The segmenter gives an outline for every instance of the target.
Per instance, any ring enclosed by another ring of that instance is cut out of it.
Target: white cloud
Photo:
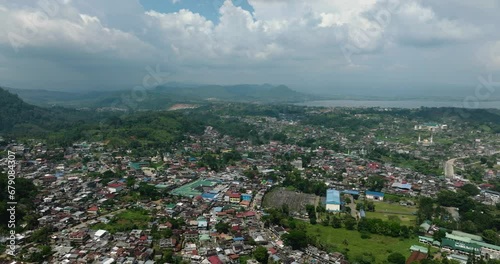
[[[342,71],[371,73],[375,77],[378,69],[386,69],[411,76],[414,69],[411,62],[427,56],[444,61],[456,50],[458,54],[452,58],[459,62],[463,57],[463,63],[470,68],[477,67],[464,55],[482,47],[488,32],[493,33],[500,24],[491,13],[481,14],[478,10],[499,9],[493,0],[487,0],[485,5],[472,6],[471,2],[460,0],[459,10],[478,9],[461,17],[451,17],[450,0],[444,0],[446,5],[427,0],[388,1],[366,0],[311,0],[247,0],[254,9],[252,13],[234,5],[230,0],[226,0],[219,10],[219,21],[214,23],[203,16],[186,9],[171,13],[163,13],[152,10],[145,11],[136,0],[116,0],[104,1],[90,0],[56,1],[57,7],[50,8],[37,6],[34,1],[20,0],[20,4],[0,0],[0,50],[13,52],[12,42],[24,60],[29,61],[29,57],[36,57],[55,70],[76,68],[82,76],[88,75],[91,80],[94,72],[85,73],[79,67],[83,62],[96,68],[102,67],[101,71],[120,71],[124,65],[141,69],[146,65],[154,65],[168,58],[169,67],[178,68],[178,77],[188,79],[190,75],[209,76],[213,80],[240,82],[289,82],[313,80],[323,78],[324,83],[342,78]],[[483,59],[479,64],[492,66],[498,64],[498,44],[491,44],[485,48],[489,60]],[[350,60],[346,59],[341,48],[346,46],[356,48]],[[435,51],[436,47],[446,47],[451,51],[444,53]],[[244,74],[230,78],[226,77],[235,72]],[[7,74],[3,70],[0,74],[0,83]],[[7,54],[4,61],[15,57]],[[444,70],[453,72],[453,65]],[[171,0],[175,4],[181,0]]]
[[[0,16],[5,20],[0,27],[0,43],[8,45],[17,50],[33,48],[47,48],[51,49],[56,48],[73,50],[74,52],[93,53],[99,53],[106,52],[119,57],[127,57],[131,58],[144,56],[144,54],[153,54],[155,50],[152,45],[143,41],[133,34],[114,28],[110,28],[103,25],[98,17],[82,14],[70,6],[61,6],[59,12],[51,16],[42,10],[38,9],[17,9],[6,11],[0,11]]]
[[[496,71],[500,70],[500,40],[496,40],[498,41],[493,41],[489,42],[482,46],[477,55],[479,60],[484,66],[485,70],[490,71]]]
[[[445,18],[441,18],[429,7],[425,7],[415,1],[408,1],[401,4],[395,12],[394,20],[391,24],[391,28],[396,38],[403,43],[409,45],[437,45],[449,42],[458,42],[472,40],[481,33],[479,29],[473,25],[456,20]]]

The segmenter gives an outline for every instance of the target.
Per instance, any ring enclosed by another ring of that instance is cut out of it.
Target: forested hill
[[[187,98],[201,100],[205,100],[210,99],[214,100],[248,102],[252,101],[257,102],[295,102],[302,101],[306,98],[311,96],[297,92],[284,85],[275,86],[267,84],[261,85],[248,85],[231,85],[227,86],[215,85],[207,85],[191,87],[185,87],[181,88],[174,86],[160,86],[155,89],[159,94],[169,94],[181,98]]]
[[[134,103],[134,110],[165,110],[174,105],[180,103],[184,103],[205,104],[212,101],[235,102],[274,103],[282,103],[301,102],[307,100],[321,99],[317,96],[305,94],[293,90],[286,86],[282,85],[276,86],[267,84],[261,85],[252,85],[248,84],[240,85],[184,85],[176,83],[170,83],[140,92],[143,97]],[[52,106],[56,105],[74,108],[99,108],[114,107],[127,109],[130,107],[124,99],[132,97],[132,90],[76,91],[68,91],[30,90],[8,88],[10,92],[17,94],[25,101],[32,104],[40,106]]]
[[[214,113],[208,108],[202,107],[196,110],[182,111],[152,111],[123,113],[119,112],[110,112],[91,110],[77,110],[58,107],[45,108],[31,105],[5,90],[0,88],[0,136],[5,136],[16,139],[29,138],[45,139],[48,144],[60,146],[69,145],[79,140],[104,141],[115,146],[139,148],[162,147],[179,140],[187,134],[193,134],[202,133],[207,125],[213,126],[225,134],[241,138],[250,138],[248,131],[256,131],[253,127],[237,119],[224,119]]]
[[[16,95],[12,94],[4,89],[0,88],[0,131],[12,131],[16,125],[23,123],[27,123],[34,120],[38,120],[44,116],[48,115],[48,111],[44,109],[28,104],[23,101]]]
[[[0,88],[0,134],[12,134],[18,137],[44,137],[51,133],[71,129],[75,129],[87,123],[93,123],[98,113],[87,111],[81,111],[59,107],[55,107],[45,108],[32,105],[25,102],[16,95],[9,92],[4,89]]]

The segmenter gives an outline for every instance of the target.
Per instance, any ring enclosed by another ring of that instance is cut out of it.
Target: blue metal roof
[[[326,204],[341,204],[340,197],[340,193],[338,190],[332,189],[328,189],[326,195]]]
[[[203,193],[202,196],[204,199],[214,199],[216,195],[217,194],[209,193]]]
[[[412,187],[412,185],[410,184],[397,183],[393,183],[392,186],[394,188],[406,189],[410,190]]]
[[[343,193],[353,195],[359,195],[359,191],[353,190],[345,190],[341,192]]]
[[[368,195],[376,196],[380,197],[384,197],[384,193],[380,192],[370,191],[366,191],[365,194]]]

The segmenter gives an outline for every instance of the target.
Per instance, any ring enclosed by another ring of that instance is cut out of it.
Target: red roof
[[[98,211],[98,207],[97,206],[93,206],[89,208],[88,211]]]
[[[208,261],[212,264],[224,264],[220,259],[218,256],[215,255],[213,256],[208,257]]]
[[[485,184],[481,184],[480,186],[482,189],[486,189],[494,187],[494,185],[486,183]]]
[[[114,188],[118,187],[122,187],[124,185],[120,183],[110,183],[112,184],[108,184],[108,187]]]
[[[241,196],[241,194],[237,193],[232,193],[231,195],[230,193],[230,198],[240,198]]]
[[[413,251],[409,258],[407,259],[406,264],[408,264],[416,262],[427,258],[427,254],[423,253],[419,251]]]
[[[239,218],[250,217],[255,216],[256,213],[253,211],[245,211],[247,212],[242,212],[237,214],[236,216]]]

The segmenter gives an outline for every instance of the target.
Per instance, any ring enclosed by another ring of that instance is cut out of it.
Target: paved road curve
[[[445,177],[448,178],[452,178],[455,176],[454,171],[454,162],[459,159],[467,158],[470,156],[461,156],[463,157],[459,157],[448,160],[445,163],[444,169]],[[491,156],[500,153],[500,151],[497,151],[493,152],[488,155],[480,155],[483,156]]]

